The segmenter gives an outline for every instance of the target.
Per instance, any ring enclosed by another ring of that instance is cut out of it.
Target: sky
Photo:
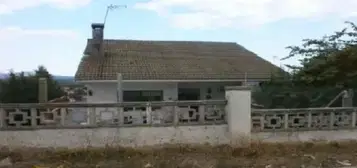
[[[348,21],[357,22],[357,0],[223,0],[98,0],[0,0],[0,72],[6,73],[10,70],[19,71],[31,71],[43,64],[52,74],[74,76],[86,43],[86,39],[91,37],[91,22],[103,22],[107,6],[111,4],[120,5],[127,5],[127,8],[120,8],[110,11],[106,23],[105,38],[114,39],[157,40],[204,41],[216,41],[235,42],[254,52],[263,58],[277,65],[284,64],[298,64],[297,57],[283,61],[279,59],[288,55],[289,51],[285,47],[292,45],[300,45],[303,39],[310,38],[318,38],[342,29],[346,26],[343,22]]]

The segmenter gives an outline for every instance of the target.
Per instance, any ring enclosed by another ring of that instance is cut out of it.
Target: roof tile
[[[216,80],[239,79],[243,79],[247,75],[248,78],[270,78],[271,72],[278,69],[277,67],[241,46],[235,43],[211,42],[193,42],[171,41],[146,41],[124,40],[105,40],[104,45],[105,55],[101,57],[91,55],[91,40],[88,41],[85,51],[86,56],[82,58],[75,76],[76,80],[115,80],[118,73],[122,74],[124,80],[203,80],[212,79]]]

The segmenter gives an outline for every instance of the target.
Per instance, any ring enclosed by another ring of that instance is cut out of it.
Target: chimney
[[[93,49],[92,54],[96,56],[103,56],[104,54],[103,42],[104,36],[104,24],[102,23],[94,23],[91,25],[92,29],[92,47]]]

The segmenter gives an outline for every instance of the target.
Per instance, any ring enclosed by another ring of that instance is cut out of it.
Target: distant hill
[[[62,76],[56,75],[52,77],[55,79],[53,80],[55,80],[60,84],[74,84],[74,77],[72,76]],[[0,73],[0,79],[6,79],[8,76],[8,74],[4,73]]]
[[[3,79],[7,77],[7,74],[1,73],[0,74],[0,79]]]
[[[73,76],[54,76],[53,78],[60,84],[73,84],[75,83],[74,78]]]

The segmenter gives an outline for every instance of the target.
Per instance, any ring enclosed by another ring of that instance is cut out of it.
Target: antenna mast
[[[121,8],[127,8],[127,5],[116,5],[110,4],[112,5],[107,6],[106,14],[105,15],[103,25],[105,25],[106,21],[109,11],[110,11]]]

